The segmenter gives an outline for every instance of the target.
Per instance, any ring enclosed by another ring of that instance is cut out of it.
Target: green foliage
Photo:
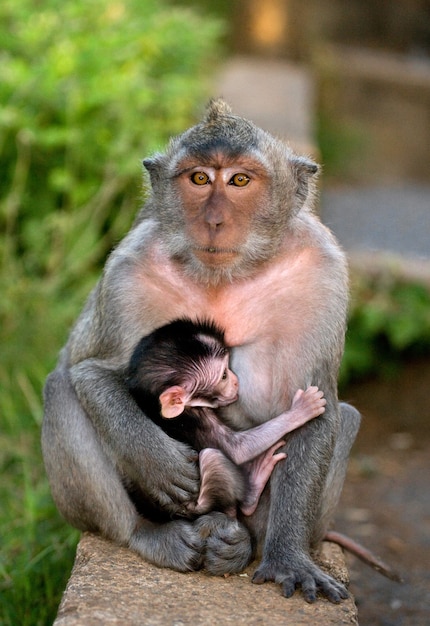
[[[66,526],[57,513],[51,498],[44,472],[39,443],[39,433],[42,411],[40,389],[46,374],[46,367],[40,359],[39,367],[17,364],[9,373],[3,365],[1,371],[0,411],[2,422],[0,438],[0,497],[2,504],[0,518],[2,541],[0,556],[0,623],[5,626],[51,624],[59,601],[60,594],[66,583],[72,564],[78,533]]]
[[[0,7],[0,21],[3,25],[2,40],[0,98],[3,104],[0,115],[0,196],[2,203],[0,226],[13,235],[16,249],[25,253],[25,269],[42,273],[60,269],[53,265],[50,252],[52,244],[61,245],[69,227],[66,215],[85,209],[78,241],[87,250],[94,246],[93,258],[98,259],[112,241],[98,244],[100,231],[109,229],[111,241],[123,230],[125,220],[130,219],[130,204],[134,204],[138,187],[139,158],[151,152],[188,124],[196,103],[201,101],[206,68],[213,64],[212,43],[219,29],[216,24],[197,18],[191,11],[167,9],[165,3],[148,0],[126,0],[122,2],[42,0],[35,9],[32,0],[4,0]],[[114,219],[120,209],[127,217]],[[48,218],[41,229],[41,218]]]
[[[388,272],[383,272],[371,277],[362,276],[355,281],[346,340],[346,347],[341,369],[341,384],[370,375],[387,376],[396,371],[405,360],[430,354],[430,289],[421,283],[405,281]]]
[[[326,181],[344,179],[346,178],[352,182],[355,178],[355,173],[357,166],[357,161],[365,154],[369,141],[365,131],[359,124],[352,125],[343,123],[338,120],[333,118],[329,113],[319,110],[317,114],[316,125],[316,138],[321,154],[321,160],[324,165],[324,178]]]
[[[41,390],[44,380],[84,300],[97,277],[106,254],[128,228],[138,207],[141,182],[140,159],[162,146],[170,136],[190,125],[207,96],[221,24],[162,0],[3,0],[0,4],[1,75],[0,88],[0,310],[0,520],[2,540],[0,558],[0,624],[11,625],[51,624],[70,569],[77,535],[60,519],[52,502],[41,458],[39,436],[42,412]]]

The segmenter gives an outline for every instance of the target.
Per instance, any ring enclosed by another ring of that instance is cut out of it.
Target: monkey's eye
[[[191,180],[194,184],[199,185],[204,185],[209,183],[210,181],[208,175],[203,172],[196,172],[191,176]]]
[[[226,380],[228,376],[228,374],[227,369],[225,369],[222,376],[222,380]]]
[[[249,183],[250,179],[246,174],[240,173],[238,173],[233,176],[229,182],[230,185],[232,185],[240,187],[245,186]]]

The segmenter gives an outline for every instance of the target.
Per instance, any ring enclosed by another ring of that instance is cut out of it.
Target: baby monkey
[[[233,431],[223,420],[217,409],[237,401],[239,385],[237,377],[229,368],[229,351],[225,343],[223,331],[212,322],[180,319],[163,326],[141,339],[133,352],[126,376],[127,385],[140,408],[171,437],[188,444],[198,451],[201,480],[200,492],[197,501],[186,503],[186,513],[200,515],[216,509],[235,517],[238,504],[243,515],[249,516],[255,511],[261,494],[276,464],[287,455],[278,451],[285,443],[283,436],[323,413],[326,402],[321,391],[315,386],[300,390],[294,396],[290,410],[260,425],[245,431]]]
[[[201,515],[217,509],[235,518],[238,507],[246,517],[255,511],[261,494],[276,464],[287,456],[277,451],[284,445],[283,436],[323,413],[326,402],[321,391],[316,387],[309,387],[306,391],[300,390],[294,396],[290,410],[258,426],[245,431],[234,431],[224,422],[218,409],[237,400],[239,387],[237,376],[229,369],[229,351],[225,344],[223,331],[211,322],[180,319],[163,326],[141,339],[131,357],[126,376],[126,382],[131,393],[142,410],[171,437],[188,444],[198,451],[201,477],[200,493],[196,502],[185,503],[184,515]],[[325,534],[325,539],[337,543],[390,579],[400,581],[400,575],[375,555],[353,540],[331,529]]]

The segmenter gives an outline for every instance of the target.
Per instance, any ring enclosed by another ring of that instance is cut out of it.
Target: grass
[[[64,588],[72,566],[75,547],[78,539],[78,532],[68,527],[58,514],[51,498],[43,466],[39,441],[42,406],[40,393],[46,369],[41,365],[37,376],[33,381],[23,370],[7,371],[3,368],[0,372],[1,389],[0,406],[2,427],[0,438],[0,465],[1,469],[0,492],[0,523],[2,540],[0,558],[0,623],[4,626],[27,626],[52,624]]]

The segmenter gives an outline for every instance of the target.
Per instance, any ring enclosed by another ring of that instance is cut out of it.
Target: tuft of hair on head
[[[215,122],[219,117],[224,116],[232,115],[232,110],[230,106],[221,98],[217,98],[215,99],[211,99],[208,104],[206,109],[206,113],[204,121],[208,123]]]
[[[157,338],[160,334],[164,341],[169,340],[177,353],[182,355],[187,359],[190,353],[197,358],[216,357],[224,356],[228,351],[225,342],[223,329],[210,319],[201,319],[193,320],[189,318],[179,318],[171,322],[154,333]]]

